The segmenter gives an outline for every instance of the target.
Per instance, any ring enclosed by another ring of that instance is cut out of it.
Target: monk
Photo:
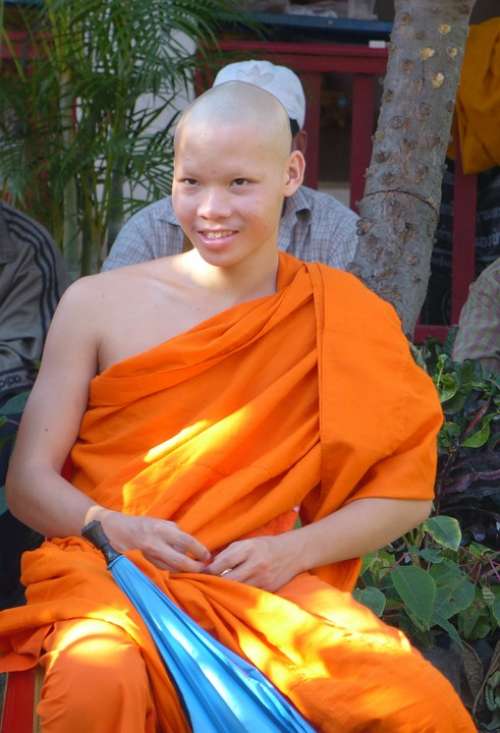
[[[413,361],[394,311],[352,276],[319,264],[307,264],[276,250],[282,202],[303,182],[304,161],[300,151],[292,152],[287,113],[272,95],[250,84],[228,83],[206,92],[183,114],[175,135],[174,211],[194,249],[186,253],[82,279],[68,290],[53,321],[39,376],[24,415],[8,480],[8,501],[14,514],[48,538],[40,548],[23,556],[23,581],[27,588],[27,605],[0,615],[0,670],[43,667],[44,682],[38,710],[43,733],[185,733],[190,729],[179,699],[144,624],[107,571],[102,556],[79,533],[88,520],[99,519],[114,548],[127,554],[174,601],[224,644],[257,665],[322,733],[471,733],[475,728],[449,683],[412,648],[402,633],[387,626],[351,598],[362,555],[386,544],[429,516],[441,412],[432,382]],[[69,478],[60,476],[68,453],[72,464]]]

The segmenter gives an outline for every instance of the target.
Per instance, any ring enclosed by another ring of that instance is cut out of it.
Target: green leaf
[[[445,618],[436,613],[435,613],[433,617],[433,622],[438,626],[448,633],[451,639],[461,647],[463,646],[463,641],[460,636],[456,628]]]
[[[477,640],[485,638],[492,630],[491,624],[481,618],[475,625],[470,635],[470,640]]]
[[[356,589],[353,594],[354,598],[359,602],[371,609],[376,616],[381,617],[385,608],[386,602],[385,595],[378,589],[372,586],[370,586],[364,589]]]
[[[459,523],[455,518],[443,515],[432,517],[424,521],[424,528],[433,539],[437,543],[443,547],[456,551],[458,550],[462,537],[462,535]]]
[[[482,607],[482,598],[478,590],[456,563],[446,559],[442,564],[432,566],[429,571],[436,584],[436,590],[435,613],[442,618],[448,619],[460,613],[461,622],[467,629],[469,634],[483,612]]]
[[[439,393],[441,404],[453,398],[456,394],[458,390],[458,382],[454,374],[446,374],[442,376],[439,388]]]
[[[377,559],[377,555],[374,551],[373,553],[369,553],[362,558],[362,562],[361,575],[371,569],[373,565]]]
[[[437,564],[443,562],[444,558],[443,554],[439,549],[433,548],[425,548],[420,550],[418,554],[423,559],[428,563]]]
[[[481,544],[477,542],[471,542],[467,547],[467,551],[474,557],[478,559],[482,559],[486,556],[492,553],[492,550],[486,546]]]
[[[0,416],[0,427],[1,427],[7,422],[7,418],[5,416],[1,415]]]
[[[457,441],[461,432],[461,428],[459,424],[452,422],[446,421],[441,430],[439,434],[439,443],[441,447],[448,448],[452,447]]]
[[[450,559],[446,558],[442,564],[434,566],[429,570],[430,573],[438,585],[444,585],[456,583],[458,579],[466,578],[467,577],[462,571],[457,563]]]
[[[436,594],[436,584],[433,578],[426,572],[423,569],[413,566],[395,568],[391,573],[391,580],[398,594],[410,613],[421,623],[424,629],[429,629],[434,609]]]
[[[465,405],[466,395],[459,392],[455,396],[448,400],[446,404],[445,409],[447,415],[455,414],[462,411]]]
[[[466,360],[460,364],[460,373],[459,371],[461,385],[462,389],[468,391],[471,389],[475,374],[475,362],[472,360]]]
[[[462,638],[469,640],[476,637],[473,636],[473,632],[482,615],[482,610],[478,608],[477,604],[473,603],[470,607],[458,615],[458,624]]]
[[[448,619],[469,608],[473,603],[475,596],[475,587],[462,572],[453,577],[450,581],[442,584],[436,581],[437,589],[435,605],[435,614],[443,618]]]
[[[28,397],[30,393],[29,391],[25,391],[16,395],[9,400],[1,407],[1,411],[2,415],[9,415],[18,414],[22,413],[26,403]]]
[[[481,422],[481,427],[475,432],[470,435],[461,442],[461,447],[475,448],[479,448],[486,444],[489,439],[491,430],[490,425],[491,421],[494,417],[494,414],[487,414]]]
[[[495,601],[495,594],[492,589],[488,586],[485,585],[480,588],[481,595],[484,601],[487,606],[492,608]]]

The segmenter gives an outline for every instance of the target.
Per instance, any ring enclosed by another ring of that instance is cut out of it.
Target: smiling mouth
[[[226,238],[235,234],[236,234],[236,230],[229,230],[203,231],[203,230],[199,232],[202,236],[208,240],[212,240],[214,241]]]

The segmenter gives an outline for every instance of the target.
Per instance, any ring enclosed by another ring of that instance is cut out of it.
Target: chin
[[[230,268],[238,265],[249,257],[230,249],[217,251],[209,249],[202,245],[194,246],[202,260],[215,267],[224,268]]]

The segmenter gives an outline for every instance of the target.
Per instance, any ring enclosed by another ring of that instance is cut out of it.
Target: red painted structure
[[[308,134],[307,166],[305,184],[317,188],[319,173],[320,101],[322,74],[332,72],[352,76],[352,116],[350,170],[350,206],[355,210],[363,195],[366,170],[370,162],[375,121],[375,94],[378,78],[385,74],[387,59],[387,50],[358,45],[327,43],[305,43],[269,42],[238,40],[221,40],[219,44],[222,51],[267,59],[291,68],[299,74],[306,90],[307,112],[305,127]],[[452,261],[452,323],[457,323],[461,308],[467,297],[469,285],[475,277],[476,176],[463,175],[460,161],[457,161],[454,184],[453,250]],[[416,340],[421,341],[429,335],[444,339],[449,327],[419,324],[416,329]]]
[[[35,687],[36,675],[35,670],[31,669],[26,671],[12,673],[8,675],[4,699],[3,709],[0,727],[0,733],[34,733],[37,729],[36,722],[34,718],[34,707],[33,703],[35,696]]]

